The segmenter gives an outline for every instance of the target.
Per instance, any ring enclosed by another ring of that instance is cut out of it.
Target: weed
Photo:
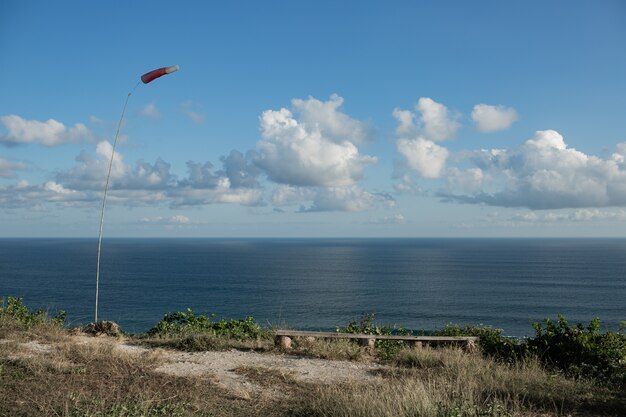
[[[341,327],[336,329],[337,332],[346,333],[376,335],[413,335],[413,332],[403,327],[399,327],[386,325],[379,325],[375,324],[375,315],[372,313],[362,316],[359,320],[354,320],[348,323],[347,327]],[[376,354],[380,359],[387,360],[392,360],[405,345],[403,341],[383,340],[376,340]]]

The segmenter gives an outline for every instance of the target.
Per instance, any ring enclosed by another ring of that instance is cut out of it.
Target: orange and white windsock
[[[146,73],[141,76],[141,80],[145,85],[156,79],[162,76],[179,70],[179,65],[164,67],[156,69],[152,71]]]

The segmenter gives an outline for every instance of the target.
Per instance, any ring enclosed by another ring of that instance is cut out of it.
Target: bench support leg
[[[365,347],[370,350],[371,350],[375,349],[375,345],[376,339],[374,338],[368,338],[366,339],[360,339],[360,342],[361,346]]]
[[[292,339],[290,337],[286,336],[277,336],[276,338],[276,342],[280,349],[286,351],[286,350],[290,350],[291,348]]]
[[[477,347],[474,341],[472,340],[468,340],[465,345],[463,349],[467,352],[475,352]]]

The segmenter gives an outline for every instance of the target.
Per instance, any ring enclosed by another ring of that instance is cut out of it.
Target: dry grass
[[[0,344],[0,416],[224,416],[255,416],[272,415],[284,405],[279,401],[270,402],[265,399],[258,401],[254,398],[247,400],[234,397],[207,378],[183,378],[152,372],[163,361],[163,357],[158,351],[134,352],[117,348],[117,340],[104,337],[95,338],[71,337],[67,333],[45,350],[39,351],[27,349],[23,340],[14,340]],[[12,338],[13,334],[4,334]]]
[[[353,341],[346,339],[332,339],[310,338],[302,337],[304,338],[294,338],[292,342],[292,349],[290,353],[298,355],[302,355],[316,358],[334,360],[348,360],[353,361],[368,360],[373,359],[366,350]]]
[[[241,340],[205,333],[194,333],[185,335],[177,335],[154,337],[139,337],[134,339],[133,343],[153,348],[155,347],[168,348],[191,352],[206,351],[215,351],[235,349],[242,349],[260,351],[268,351],[273,349],[274,345],[272,340],[268,338],[252,339],[245,339]]]
[[[278,389],[283,392],[288,392],[294,389],[298,384],[293,374],[288,371],[260,366],[241,366],[233,370],[238,374],[245,376],[249,380],[254,382],[263,387]]]
[[[476,354],[467,354],[458,349],[441,349],[403,350],[375,382],[313,385],[295,381],[290,374],[279,370],[260,367],[240,367],[235,372],[270,392],[281,392],[283,396],[253,395],[245,400],[220,387],[211,378],[179,377],[153,372],[165,359],[158,349],[145,352],[119,349],[119,340],[107,337],[92,338],[72,336],[61,327],[43,324],[28,329],[5,327],[0,322],[0,333],[5,340],[0,345],[0,416],[292,416],[347,416],[354,417],[565,415],[626,415],[625,395],[586,381],[577,381],[546,372],[539,363],[531,360],[513,365],[500,364]],[[350,341],[294,340],[294,352],[319,358],[361,360],[372,360],[365,350]],[[195,343],[196,349],[240,347],[274,351],[272,340],[253,341],[254,345],[239,345],[231,339],[210,340],[199,338],[186,340],[186,346]],[[169,346],[160,339],[142,341],[154,345]]]
[[[393,368],[381,373],[383,380],[369,384],[352,383],[339,386],[316,386],[302,400],[294,415],[301,416],[392,417],[408,416],[477,416],[542,415],[558,415],[569,414],[592,415],[604,414],[618,416],[626,413],[626,405],[620,393],[612,392],[589,382],[577,381],[546,373],[536,361],[530,361],[514,365],[503,365],[477,355],[470,355],[454,349],[444,349],[438,350],[425,349],[418,351],[406,350],[400,353]]]

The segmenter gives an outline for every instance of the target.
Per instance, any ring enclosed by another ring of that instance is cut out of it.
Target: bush
[[[379,335],[399,335],[408,336],[413,335],[413,332],[403,327],[390,326],[386,325],[377,325],[374,323],[375,315],[372,313],[364,315],[361,319],[350,321],[346,327],[336,329],[337,332],[358,334]],[[394,358],[404,346],[404,342],[400,341],[386,340],[376,340],[376,353],[378,357],[384,360],[390,360]]]
[[[441,336],[480,336],[479,346],[484,355],[509,363],[513,363],[531,356],[536,356],[544,366],[559,370],[572,377],[587,377],[623,386],[626,385],[626,335],[613,331],[600,332],[600,321],[597,317],[586,327],[579,323],[571,327],[563,316],[559,314],[557,322],[547,318],[540,322],[533,323],[536,336],[522,340],[504,337],[502,330],[489,327],[448,325],[433,334]]]
[[[505,362],[511,363],[523,358],[527,355],[527,348],[525,344],[517,339],[508,338],[503,335],[503,330],[490,327],[472,325],[463,327],[456,325],[447,325],[442,329],[432,333],[437,336],[471,336],[480,337],[479,346],[483,354]]]
[[[28,329],[38,324],[50,323],[56,325],[61,325],[64,323],[66,316],[66,311],[60,310],[54,317],[49,318],[48,314],[42,309],[31,312],[23,302],[21,297],[8,296],[6,300],[2,299],[0,302],[0,320],[4,322],[11,322],[12,324],[24,329]]]
[[[535,337],[529,339],[527,343],[530,351],[538,356],[545,364],[563,370],[566,374],[576,377],[590,377],[610,381],[622,385],[626,385],[626,335],[610,331],[600,333],[600,318],[595,318],[586,327],[579,323],[571,327],[563,316],[559,314],[557,322],[547,318],[541,323],[534,323]]]
[[[242,320],[226,320],[212,321],[215,315],[208,316],[204,315],[196,315],[190,308],[185,312],[167,313],[155,326],[148,331],[148,336],[162,336],[181,335],[197,333],[206,333],[217,336],[222,336],[237,339],[257,339],[263,336],[265,332],[256,322],[253,317],[248,317]]]

